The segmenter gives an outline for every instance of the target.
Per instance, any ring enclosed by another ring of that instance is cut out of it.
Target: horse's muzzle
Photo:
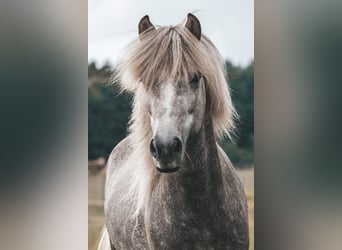
[[[182,157],[183,150],[183,146],[181,141],[178,137],[174,137],[171,141],[162,142],[157,138],[151,140],[150,147],[150,151],[152,155],[158,162],[157,170],[160,172],[165,173],[171,173],[176,172],[179,168],[180,161]]]

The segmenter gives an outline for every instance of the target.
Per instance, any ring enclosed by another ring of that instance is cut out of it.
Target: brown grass
[[[248,203],[249,213],[249,229],[250,241],[250,245],[249,250],[254,250],[254,168],[255,167],[242,170],[238,170],[238,173],[241,180],[243,184],[244,185]]]

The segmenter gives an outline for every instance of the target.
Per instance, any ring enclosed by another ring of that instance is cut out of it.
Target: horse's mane
[[[215,136],[218,138],[228,135],[229,137],[234,130],[234,121],[237,115],[232,103],[226,79],[226,72],[224,63],[221,56],[214,45],[204,34],[199,41],[182,25],[172,26],[162,27],[146,31],[136,40],[129,45],[116,69],[114,77],[116,81],[120,83],[122,89],[131,92],[137,93],[141,85],[150,88],[157,84],[161,84],[166,80],[172,79],[176,81],[188,82],[189,78],[195,73],[199,72],[207,79],[207,86],[210,96],[210,108],[214,129]],[[145,115],[133,113],[132,125],[134,122],[134,118],[138,115]]]
[[[144,166],[129,166],[131,174],[125,185],[129,186],[129,194],[124,198],[135,202],[132,214],[137,216],[146,203],[153,188],[153,184],[157,175],[155,169],[151,167],[152,161],[149,151],[149,143],[152,137],[150,121],[147,109],[147,103],[148,99],[147,90],[170,79],[183,82],[188,82],[190,77],[199,71],[206,79],[207,88],[210,96],[209,105],[216,139],[227,135],[229,138],[234,129],[234,120],[237,115],[232,103],[226,79],[226,72],[223,60],[216,48],[206,36],[202,35],[201,39],[197,40],[184,25],[177,25],[147,30],[128,46],[115,70],[113,82],[118,82],[123,90],[134,93],[133,111],[130,123],[130,139],[134,149],[133,157]]]

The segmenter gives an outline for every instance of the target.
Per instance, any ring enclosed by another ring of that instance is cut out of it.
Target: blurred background
[[[219,142],[237,169],[247,193],[250,212],[250,225],[251,245],[250,249],[254,249],[254,116],[254,10],[253,1],[242,2],[230,1],[216,1],[214,6],[211,1],[204,0],[193,3],[182,1],[154,1],[144,2],[128,0],[121,3],[107,0],[89,2],[88,29],[88,134],[89,200],[89,248],[94,249],[100,231],[104,223],[103,208],[103,193],[106,161],[111,151],[127,134],[127,127],[131,112],[132,96],[125,93],[120,94],[117,85],[110,85],[111,70],[115,70],[115,65],[120,57],[120,53],[128,43],[137,38],[137,28],[140,18],[147,14],[155,25],[175,25],[182,22],[186,19],[187,13],[192,12],[199,18],[202,26],[202,32],[208,36],[218,48],[224,58],[233,102],[241,118],[237,123],[237,133],[233,144],[228,138]]]

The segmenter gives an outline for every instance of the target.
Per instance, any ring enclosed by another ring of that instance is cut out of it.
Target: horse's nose
[[[161,142],[160,140],[156,139],[152,139],[150,145],[150,151],[153,157],[164,164],[168,164],[171,163],[179,156],[182,151],[182,144],[181,140],[177,137],[174,137],[172,141],[166,142]]]

